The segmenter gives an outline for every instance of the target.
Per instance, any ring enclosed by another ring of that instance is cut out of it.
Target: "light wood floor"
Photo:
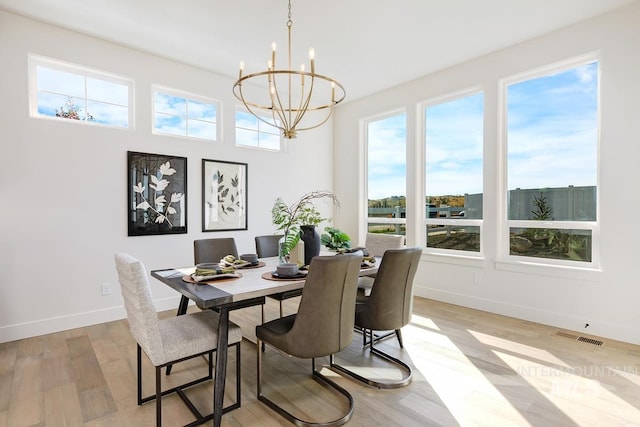
[[[597,338],[569,331],[575,337],[557,336],[558,329],[416,297],[412,322],[403,329],[405,349],[400,350],[395,339],[385,341],[380,347],[406,360],[415,368],[413,382],[407,387],[395,390],[376,390],[323,370],[353,394],[357,406],[349,426],[640,426],[640,347],[605,339],[602,346],[576,341],[577,337]],[[0,344],[0,426],[153,426],[155,421],[154,403],[136,406],[135,344],[129,333],[126,319],[49,335]],[[293,405],[301,409],[300,416],[327,421],[344,409],[341,401],[330,396],[327,390],[309,379],[310,362],[284,356],[268,347],[265,356],[265,393],[294,411]],[[242,407],[223,416],[223,426],[290,426],[286,421],[256,400],[256,347],[246,338],[242,344]],[[372,361],[362,349],[359,335],[354,335],[354,343],[337,357],[340,364],[365,367],[363,373],[380,378],[394,378],[398,374],[378,360]],[[163,420],[166,426],[182,425],[192,420],[191,415],[176,395],[163,398]],[[175,367],[171,376],[162,378],[166,385],[201,374],[207,365],[199,358]],[[249,336],[259,316],[259,307],[232,312],[232,319],[243,326]],[[211,386],[207,384],[189,390],[189,394],[203,412],[211,409]],[[227,388],[229,403],[234,395],[233,354],[231,352]],[[148,362],[145,367],[145,391],[152,392],[153,370]],[[268,317],[275,317],[278,305],[275,301],[268,300]],[[295,301],[287,301],[287,312],[295,310]],[[174,315],[166,311],[161,316]]]

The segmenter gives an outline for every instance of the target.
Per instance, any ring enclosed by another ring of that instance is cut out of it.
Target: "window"
[[[507,165],[506,188],[506,217],[505,238],[508,238],[508,258],[542,260],[546,263],[565,265],[575,263],[586,265],[594,264],[594,241],[597,223],[598,139],[598,61],[591,61],[572,64],[505,82],[506,110],[506,155]]]
[[[126,128],[132,123],[132,110],[130,106],[133,89],[132,81],[102,72],[37,56],[30,55],[29,59],[30,79],[30,105],[31,115],[35,117],[49,117],[62,120],[73,120],[81,122]]]
[[[236,110],[235,122],[236,124],[236,145],[239,146],[262,148],[272,150],[281,150],[281,143],[280,130],[260,120],[253,115],[245,111],[240,110]]]
[[[383,118],[366,122],[367,166],[368,231],[374,233],[406,234],[406,116],[404,112]]]
[[[219,140],[218,118],[219,102],[214,100],[196,95],[187,94],[176,90],[153,86],[153,133],[157,134],[172,135],[214,141]]]
[[[425,131],[425,201],[426,247],[432,250],[456,250],[480,253],[481,226],[483,199],[483,108],[484,97],[482,93],[476,93],[427,105],[424,109]]]

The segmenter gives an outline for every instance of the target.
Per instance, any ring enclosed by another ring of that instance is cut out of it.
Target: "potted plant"
[[[342,231],[336,228],[330,227],[326,227],[325,232],[321,236],[321,243],[329,249],[333,250],[337,252],[343,252],[349,250],[351,247],[351,239],[349,235]]]
[[[328,191],[314,191],[303,195],[298,201],[288,206],[281,198],[277,198],[272,209],[272,221],[278,231],[282,231],[284,236],[282,242],[280,250],[280,256],[281,260],[285,259],[301,239],[303,227],[311,227],[315,233],[315,227],[329,218],[323,218],[311,201],[324,198],[329,198],[335,206],[339,206],[339,202],[334,194]],[[309,254],[309,259],[305,249],[305,263],[307,264],[313,254]],[[320,241],[318,236],[318,251]]]

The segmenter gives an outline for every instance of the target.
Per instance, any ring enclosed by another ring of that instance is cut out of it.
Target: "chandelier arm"
[[[271,73],[272,78],[273,92],[271,92],[271,88],[269,88],[269,93],[272,105],[271,106],[271,111],[275,121],[275,114],[276,112],[282,124],[282,127],[276,126],[284,131],[290,130],[290,118],[287,118],[285,112],[286,111],[283,107],[279,92],[277,87],[276,80],[276,73]],[[275,99],[277,102],[278,108],[275,108],[274,97],[275,93]]]
[[[265,108],[260,105],[246,101],[242,93],[242,84],[238,84],[234,86],[234,94],[236,98],[242,101],[246,109],[256,118],[266,124],[278,128],[280,128],[275,120],[272,122],[264,119],[263,116],[254,111],[254,107],[261,110]],[[235,90],[237,86],[238,90],[237,94]]]
[[[308,130],[316,128],[326,123],[333,114],[333,108],[331,108],[328,112],[327,116],[320,122],[314,125],[302,128],[299,128],[296,130],[301,131]]]
[[[296,113],[296,117],[292,125],[293,128],[296,128],[308,110],[308,107],[311,100],[313,94],[313,90],[314,86],[315,77],[312,72],[310,78],[311,82],[309,86],[309,91],[305,100],[304,86],[302,87],[302,91],[300,99],[300,105],[298,110]]]

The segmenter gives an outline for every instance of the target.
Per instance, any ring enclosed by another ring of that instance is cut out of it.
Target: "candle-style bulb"
[[[275,42],[272,42],[271,46],[272,48],[271,63],[273,68],[275,69],[275,58],[276,48],[277,46]]]
[[[315,55],[315,51],[312,47],[309,51],[310,64],[311,68],[310,70],[312,74],[313,74],[315,70],[314,61]]]

